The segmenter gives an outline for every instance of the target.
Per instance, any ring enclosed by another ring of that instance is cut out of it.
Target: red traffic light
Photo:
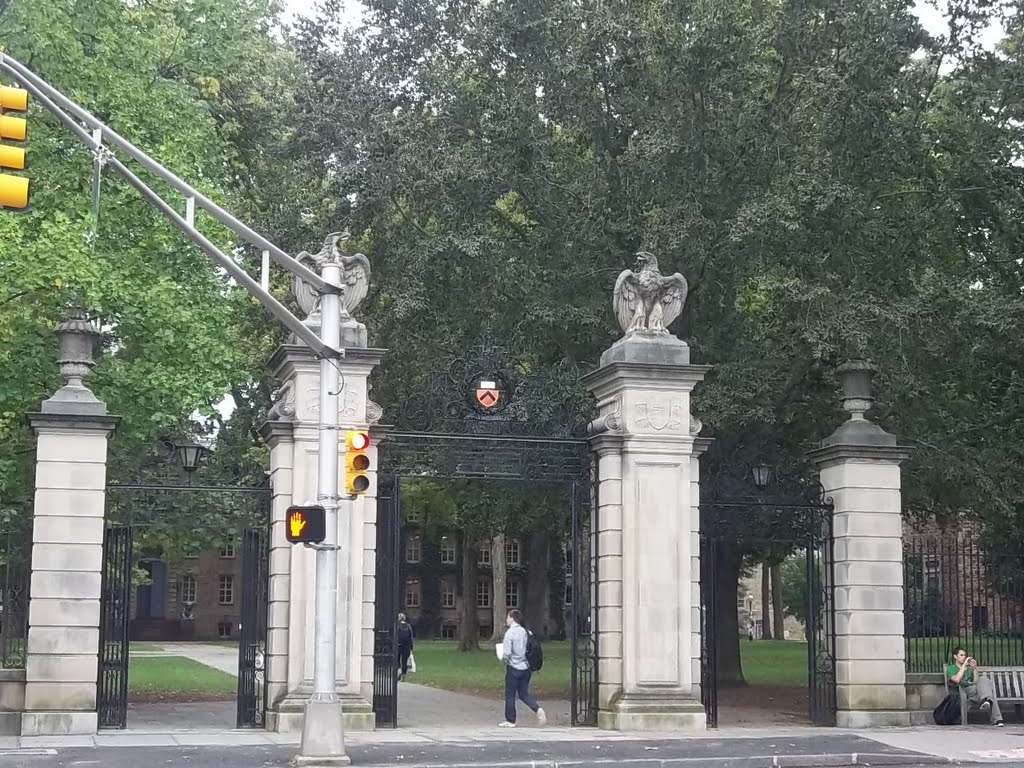
[[[352,431],[346,432],[346,448],[349,450],[362,451],[369,447],[369,437],[365,432]]]
[[[326,520],[325,509],[320,506],[293,506],[288,508],[285,519],[286,527],[286,540],[291,543],[321,543],[326,537]]]

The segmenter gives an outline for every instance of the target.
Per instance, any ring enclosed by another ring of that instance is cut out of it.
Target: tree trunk
[[[538,531],[529,535],[523,543],[526,549],[525,556],[525,577],[520,577],[520,606],[527,628],[534,632],[540,639],[548,639],[550,634],[550,570],[550,558],[549,554],[550,536],[546,531]]]
[[[716,558],[712,566],[715,570],[716,590],[714,610],[715,626],[711,631],[715,639],[715,649],[717,665],[717,680],[720,685],[745,685],[740,656],[740,643],[738,622],[737,599],[739,579],[743,558],[738,547],[731,543],[719,542],[716,547]]]
[[[768,562],[762,563],[761,586],[761,620],[762,632],[761,639],[768,640],[772,640],[771,611],[770,588],[771,584],[770,573],[770,567]]]
[[[781,563],[774,563],[770,569],[770,576],[772,596],[774,639],[781,640],[785,639],[785,616],[783,607],[782,590],[781,567]]]
[[[459,637],[459,651],[474,651],[479,649],[479,624],[477,604],[477,587],[479,576],[478,564],[479,558],[479,550],[475,533],[467,530],[463,537],[462,554],[462,600],[460,608]]]
[[[506,602],[507,572],[506,549],[506,535],[502,533],[494,537],[491,543],[491,561],[493,580],[493,633],[492,640],[497,643],[503,639],[506,626],[507,607]]]

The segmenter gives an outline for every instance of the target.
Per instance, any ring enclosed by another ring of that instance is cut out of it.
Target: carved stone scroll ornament
[[[639,252],[637,256],[637,271],[626,269],[617,278],[613,294],[613,308],[620,326],[627,337],[638,333],[661,336],[669,334],[667,328],[681,313],[686,301],[688,290],[687,280],[680,274],[662,275],[659,269],[657,258],[649,252]]]
[[[273,392],[271,396],[274,404],[270,409],[268,413],[268,420],[294,420],[295,416],[295,403],[294,388],[292,382],[286,382],[283,386]]]

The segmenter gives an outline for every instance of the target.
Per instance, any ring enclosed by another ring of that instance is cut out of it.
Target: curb
[[[814,755],[810,754],[724,757],[631,758],[619,759],[580,759],[495,762],[431,763],[415,763],[405,762],[393,764],[402,768],[591,768],[614,765],[618,768],[691,768],[695,766],[708,766],[712,768],[840,768],[848,766],[871,766],[950,765],[959,762],[951,758],[924,754],[856,753]],[[377,764],[372,768],[392,768],[386,765]]]

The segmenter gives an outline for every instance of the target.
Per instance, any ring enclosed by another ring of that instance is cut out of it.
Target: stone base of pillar
[[[309,701],[309,693],[293,692],[287,696],[272,709],[267,711],[266,728],[269,732],[283,733],[301,733],[303,725],[306,706]],[[361,696],[354,694],[340,694],[343,711],[343,727],[345,732],[365,732],[375,730],[375,716],[370,703]]]
[[[32,712],[28,711],[21,714],[21,737],[41,736],[94,735],[98,732],[98,715],[96,711],[90,712],[75,711],[67,712],[51,711],[43,712]]]
[[[656,731],[660,732],[685,730],[694,731],[702,731],[706,729],[706,713],[702,704],[691,696],[677,693],[651,694],[634,694],[624,695],[612,704],[610,709],[600,711],[598,715],[598,727],[605,730],[626,731]]]
[[[895,710],[888,711],[870,710],[841,710],[836,713],[836,725],[841,728],[860,729],[883,727],[909,727],[911,723],[911,712]]]

